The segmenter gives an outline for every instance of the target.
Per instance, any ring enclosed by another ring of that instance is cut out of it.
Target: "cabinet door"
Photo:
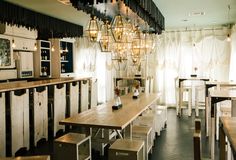
[[[33,53],[31,52],[20,52],[21,66],[21,70],[24,71],[32,71],[33,69]]]
[[[17,50],[21,50],[34,51],[34,47],[35,47],[36,40],[30,39],[21,38],[17,37],[14,37],[14,39],[16,47],[13,49]]]

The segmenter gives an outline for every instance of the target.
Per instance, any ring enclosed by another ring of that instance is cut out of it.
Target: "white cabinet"
[[[51,61],[52,57],[51,52],[51,42],[49,41],[40,40],[37,42],[37,46],[38,48],[36,52],[35,51],[34,60],[34,69],[35,77],[51,77]]]
[[[25,50],[30,51],[34,51],[35,49],[36,40],[32,39],[21,38],[19,37],[14,37],[15,46],[16,47],[12,49],[16,50],[20,50],[25,51]]]

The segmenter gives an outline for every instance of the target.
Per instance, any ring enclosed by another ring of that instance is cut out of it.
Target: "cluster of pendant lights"
[[[97,20],[96,17],[92,17],[89,22],[86,31],[88,37],[91,42],[95,42],[99,41],[100,47],[102,52],[112,52],[116,55],[116,59],[120,61],[127,60],[128,55],[129,56],[131,57],[134,64],[138,64],[143,56],[152,52],[154,45],[153,35],[148,32],[147,30],[143,32],[140,29],[137,25],[132,24],[130,20],[129,20],[127,16],[126,18],[120,15],[122,14],[118,14],[113,18],[111,26],[108,21],[105,21],[100,28]],[[99,40],[98,39],[98,35],[100,31],[101,35],[101,36]]]

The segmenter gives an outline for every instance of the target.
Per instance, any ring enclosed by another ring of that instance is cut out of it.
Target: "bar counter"
[[[60,125],[59,122],[67,117],[89,109],[91,106],[91,101],[98,102],[92,97],[90,97],[92,90],[89,86],[93,83],[91,77],[79,77],[71,78],[65,77],[67,78],[49,79],[33,79],[33,81],[22,80],[13,82],[0,83],[0,145],[0,157],[10,156],[14,156],[17,151],[22,148],[31,149],[30,143],[37,147],[37,143],[42,139],[47,140],[55,137],[59,131],[65,131],[65,127]]]
[[[0,92],[12,91],[16,90],[25,89],[33,88],[37,87],[46,86],[60,84],[74,82],[76,81],[87,80],[91,79],[91,77],[72,77],[70,78],[58,78],[54,79],[42,80],[26,82],[11,82],[1,83],[0,86]]]

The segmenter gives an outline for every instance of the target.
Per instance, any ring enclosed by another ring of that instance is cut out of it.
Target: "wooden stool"
[[[154,115],[153,116],[149,116],[145,115],[147,116],[143,115],[145,116],[140,116],[135,120],[133,124],[139,126],[151,127],[152,128],[151,133],[152,141],[152,145],[154,144],[155,136],[155,129],[154,131],[155,126],[155,122]]]
[[[139,140],[120,139],[119,139],[118,139],[110,146],[109,151],[108,159],[111,160],[143,160],[145,159],[144,148],[144,142]]]
[[[147,160],[148,160],[148,155],[151,151],[152,153],[152,141],[151,132],[152,128],[151,127],[139,126],[133,126],[132,129],[132,139],[137,140],[143,140],[144,142],[145,158]]]
[[[67,159],[72,160],[78,160],[91,159],[91,137],[89,136],[86,137],[84,134],[73,133],[69,133],[59,138],[54,141],[54,152],[55,160],[63,160]]]

